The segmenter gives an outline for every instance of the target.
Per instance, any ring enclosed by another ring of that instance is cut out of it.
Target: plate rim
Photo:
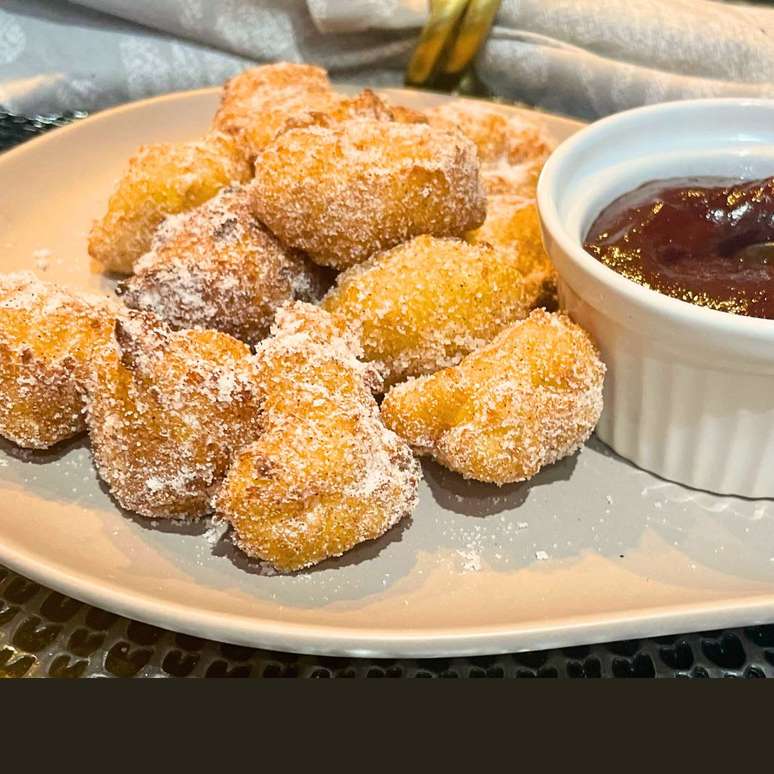
[[[376,658],[421,658],[489,655],[610,642],[609,627],[617,627],[616,639],[633,639],[768,623],[774,618],[774,594],[763,594],[681,605],[665,605],[639,609],[635,614],[595,613],[552,619],[548,625],[518,623],[495,626],[478,625],[453,629],[375,629],[293,622],[270,618],[210,611],[174,602],[161,601],[150,594],[126,591],[124,587],[85,575],[50,561],[41,562],[29,551],[8,552],[8,542],[0,541],[0,561],[15,572],[78,600],[128,618],[184,634],[237,645],[302,654]]]

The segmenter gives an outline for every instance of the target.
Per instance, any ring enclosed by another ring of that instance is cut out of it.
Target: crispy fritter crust
[[[309,301],[319,299],[326,283],[320,268],[296,251],[287,249],[256,219],[251,210],[248,192],[242,186],[226,188],[210,200],[188,212],[168,218],[159,228],[153,240],[152,247],[135,265],[135,274],[117,289],[128,307],[151,311],[175,328],[209,328],[222,331],[246,342],[256,342],[268,334],[276,309],[286,301],[296,299]]]
[[[110,337],[116,310],[110,300],[69,291],[52,284],[40,282],[29,272],[0,276],[0,434],[25,448],[42,449],[85,431],[84,389],[87,367],[97,350],[106,344]]]
[[[505,195],[518,197],[531,200],[535,200],[538,180],[546,158],[525,161],[517,164],[500,163],[483,165],[481,171],[482,184],[488,196]]]
[[[360,336],[366,359],[375,363],[389,384],[456,364],[465,355],[487,342],[507,325],[526,316],[533,307],[543,280],[531,270],[531,256],[516,246],[508,250],[499,250],[486,243],[471,244],[461,240],[421,236],[379,254],[341,274],[321,303],[325,309],[348,324]]]
[[[517,164],[528,160],[547,157],[551,149],[539,126],[511,112],[506,113],[494,106],[481,102],[468,101],[447,102],[427,110],[425,114],[432,125],[445,129],[457,128],[476,144],[482,165],[496,163],[503,160],[510,164]]]
[[[340,98],[332,89],[326,72],[321,68],[309,65],[290,63],[278,63],[259,66],[246,70],[225,83],[219,108],[213,120],[213,129],[233,135],[247,156],[252,158],[282,131],[289,120],[302,119],[312,111],[324,112],[336,106]]]
[[[467,241],[475,244],[486,243],[513,255],[523,273],[530,276],[530,287],[534,288],[534,297],[530,303],[532,307],[542,306],[551,310],[557,309],[557,273],[543,246],[540,230],[537,208],[533,201],[509,194],[487,197],[487,216],[483,225],[466,236]]]
[[[87,419],[94,460],[98,471],[121,506],[150,518],[193,518],[209,512],[211,496],[225,474],[234,451],[258,436],[261,393],[256,386],[248,346],[217,331],[171,331],[149,313],[129,312],[118,317],[113,338],[96,359],[88,384],[89,397]]]
[[[258,346],[256,359],[266,400],[262,436],[238,454],[216,499],[216,511],[234,527],[237,544],[249,555],[265,561],[280,571],[294,571],[342,554],[359,543],[379,537],[415,508],[419,469],[407,445],[383,425],[371,391],[378,377],[372,369],[359,361],[352,349],[358,346],[338,322],[317,307],[298,303],[280,309],[273,335]]]
[[[459,365],[395,386],[384,399],[381,410],[385,423],[408,441],[416,453],[432,455],[439,463],[469,478],[501,485],[531,478],[544,466],[575,452],[591,434],[602,410],[602,390],[605,368],[586,333],[562,314],[551,314],[537,309],[527,318],[502,331],[491,343],[466,357]]]
[[[153,233],[165,217],[189,210],[214,196],[220,189],[234,182],[243,182],[251,178],[252,168],[232,138],[224,134],[212,133],[197,142],[165,143],[142,146],[132,158],[109,200],[106,214],[92,226],[88,246],[89,254],[107,270],[130,274],[137,259],[150,249]]]
[[[420,123],[427,124],[427,119],[424,114],[407,107],[388,104],[370,89],[366,89],[352,98],[337,95],[337,101],[324,111],[308,111],[292,117],[286,123],[281,131],[308,126],[321,126],[330,127],[357,120],[370,120],[380,122]]]
[[[507,114],[493,106],[483,103],[452,101],[430,109],[426,113],[431,125],[446,128],[455,127],[475,143],[478,149],[481,162],[481,178],[487,195],[506,194],[534,198],[538,177],[544,163],[553,148],[539,126],[513,113]]]
[[[485,201],[479,180],[476,147],[459,133],[432,128],[425,124],[390,121],[357,120],[334,126],[310,126],[286,131],[258,155],[254,183],[254,209],[258,217],[286,244],[306,251],[314,261],[342,270],[381,250],[422,233],[440,236],[459,235],[482,224],[485,214]]]
[[[280,134],[290,128],[323,123],[330,125],[358,118],[365,118],[381,121],[425,122],[423,115],[407,108],[389,106],[370,90],[366,89],[354,98],[347,98],[333,91],[326,72],[315,66],[291,63],[278,63],[251,68],[229,80],[224,86],[221,103],[213,122],[213,129],[231,134],[236,138],[244,152],[252,159]]]

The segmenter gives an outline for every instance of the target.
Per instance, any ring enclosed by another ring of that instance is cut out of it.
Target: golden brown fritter
[[[444,128],[456,127],[477,145],[481,162],[481,178],[487,195],[506,194],[534,198],[538,178],[543,165],[553,148],[539,126],[511,112],[507,113],[491,105],[468,100],[448,102],[427,111],[426,115],[432,125]]]
[[[467,241],[477,244],[488,243],[498,249],[509,252],[518,263],[519,269],[531,278],[530,286],[534,288],[535,295],[530,306],[543,306],[553,310],[557,305],[557,273],[543,246],[537,210],[534,202],[512,195],[487,196],[487,216],[483,225],[466,236]]]
[[[286,244],[305,251],[318,263],[340,269],[352,266],[378,251],[425,232],[437,236],[460,235],[484,222],[485,201],[479,179],[475,145],[458,133],[435,129],[425,124],[358,120],[335,126],[310,126],[286,131],[256,157],[256,176],[251,186],[254,193],[254,210],[261,221]]]
[[[424,114],[407,107],[388,104],[370,89],[366,89],[350,99],[339,95],[333,105],[324,111],[309,111],[290,118],[280,131],[314,125],[330,127],[357,120],[370,120],[383,122],[392,121],[404,123],[428,123]]]
[[[217,497],[215,510],[234,527],[237,544],[250,556],[264,560],[280,571],[294,571],[342,554],[359,543],[379,537],[415,508],[419,469],[407,445],[383,426],[371,390],[378,375],[358,360],[352,348],[358,346],[339,324],[318,307],[297,303],[280,309],[274,334],[259,345],[256,359],[265,396],[262,436],[238,454]]]
[[[384,399],[381,411],[386,424],[409,442],[416,453],[432,455],[439,463],[469,478],[501,485],[531,478],[544,466],[575,452],[586,440],[597,423],[602,409],[602,388],[605,369],[586,333],[562,314],[551,314],[537,309],[527,318],[502,331],[491,343],[467,356],[459,365],[395,386]]]
[[[210,511],[211,495],[224,476],[234,451],[258,436],[261,393],[257,387],[248,346],[225,334],[210,330],[172,332],[150,313],[126,312],[118,318],[111,343],[100,351],[89,379],[87,421],[96,468],[121,506],[150,518],[194,518]]]
[[[550,144],[544,136],[539,126],[510,111],[506,112],[494,106],[471,100],[447,102],[429,109],[425,113],[431,125],[448,130],[454,128],[458,129],[476,144],[482,165],[494,164],[503,161],[513,165],[534,159],[547,157],[551,150]]]
[[[256,218],[251,211],[248,191],[243,186],[225,188],[209,201],[188,212],[168,218],[157,230],[150,250],[135,264],[135,274],[119,287],[118,292],[129,307],[152,311],[174,328],[209,328],[222,331],[247,342],[256,342],[267,334],[277,308],[288,300],[318,300],[326,284],[321,269],[298,252],[284,248]]]
[[[546,158],[541,158],[512,165],[504,162],[493,164],[482,165],[481,174],[482,183],[488,196],[501,195],[508,195],[535,201],[538,180]]]
[[[25,448],[43,449],[85,430],[84,390],[87,366],[101,346],[105,346],[111,335],[116,309],[108,299],[69,291],[52,284],[39,281],[29,272],[0,276],[0,434]]]
[[[300,119],[312,111],[325,111],[335,106],[341,98],[332,90],[326,71],[316,66],[291,63],[278,63],[250,68],[225,83],[220,106],[214,118],[213,128],[233,135],[247,155],[252,158],[284,129],[289,119]]]
[[[214,196],[220,189],[234,182],[244,182],[252,176],[251,167],[233,139],[225,134],[212,133],[197,141],[143,145],[131,159],[109,200],[106,214],[93,225],[89,239],[89,254],[109,271],[131,273],[137,259],[150,249],[153,234],[165,217],[189,210]]]
[[[360,336],[366,359],[375,363],[388,384],[457,364],[464,355],[487,342],[510,323],[527,316],[539,294],[542,277],[522,270],[522,257],[519,249],[499,250],[485,243],[473,244],[460,240],[421,236],[377,255],[341,274],[321,303],[325,309],[348,324]]]

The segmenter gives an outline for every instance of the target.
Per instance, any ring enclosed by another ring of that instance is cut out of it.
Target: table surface
[[[654,638],[564,649],[470,658],[405,660],[381,660],[303,656],[239,647],[181,635],[118,616],[71,599],[0,566],[0,677],[84,677],[88,676],[145,677],[167,676],[236,677],[665,677],[774,676],[774,625]],[[25,117],[0,113],[0,151],[85,115],[77,111],[68,115]]]

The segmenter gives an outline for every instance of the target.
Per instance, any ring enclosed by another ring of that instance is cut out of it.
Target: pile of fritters
[[[484,104],[454,101],[423,113],[385,102],[370,90],[349,98],[334,91],[324,71],[308,65],[280,64],[253,68],[227,82],[211,131],[199,141],[142,147],[134,156],[89,237],[89,254],[107,270],[130,275],[117,286],[118,299],[94,298],[41,282],[27,273],[0,279],[0,434],[24,447],[42,449],[87,430],[97,470],[121,506],[150,518],[194,518],[213,512],[231,525],[235,542],[245,553],[283,571],[296,571],[378,537],[414,510],[420,471],[414,454],[427,454],[466,477],[501,484],[531,478],[541,467],[575,451],[592,432],[600,413],[604,367],[587,335],[556,308],[555,272],[542,247],[534,198],[537,175],[550,149],[539,128]]]

